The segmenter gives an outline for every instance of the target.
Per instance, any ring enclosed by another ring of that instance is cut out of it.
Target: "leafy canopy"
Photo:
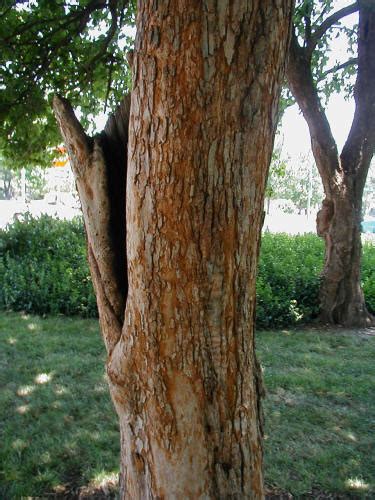
[[[130,78],[125,54],[133,44],[128,28],[134,26],[135,0],[1,0],[0,5],[0,150],[7,165],[18,166],[51,163],[45,149],[61,142],[50,104],[53,93],[60,93],[69,99],[75,107],[79,105],[85,125],[108,106],[113,108],[129,86]]]
[[[349,96],[353,91],[353,81],[351,77],[355,75],[357,70],[357,58],[358,14],[354,23],[348,23],[348,16],[358,11],[357,2],[348,1],[344,2],[339,2],[332,0],[300,0],[297,4],[294,17],[294,23],[300,43],[306,47],[311,47],[312,53],[312,71],[318,90],[328,97],[334,92],[344,92]],[[336,39],[346,47],[346,59],[341,61],[337,59],[332,62],[332,50]],[[337,9],[337,3],[343,8]]]
[[[354,88],[354,77],[357,71],[358,14],[354,19],[347,16],[357,12],[358,6],[356,1],[324,0],[296,0],[293,22],[293,26],[299,45],[310,52],[312,74],[315,86],[322,103],[326,104],[331,95],[336,92],[344,93],[346,97],[352,97]],[[285,110],[288,106],[293,105],[295,101],[290,91],[285,87],[282,98],[281,111]]]
[[[125,55],[134,43],[127,28],[134,26],[135,0],[0,0],[0,148],[5,164],[15,166],[50,164],[51,159],[45,151],[61,141],[50,106],[51,97],[56,92],[68,98],[75,107],[79,106],[85,127],[105,107],[114,108],[130,85],[130,77]],[[345,88],[348,94],[352,93],[352,86],[348,76],[355,73],[356,26],[345,26],[341,19],[327,24],[336,10],[337,0],[297,0],[294,18],[295,31],[302,46],[313,45],[312,62],[315,82],[322,95],[328,98],[331,93]],[[349,57],[348,61],[332,61],[330,54],[332,43],[336,37],[347,39]],[[282,109],[294,102],[287,92],[282,103]]]

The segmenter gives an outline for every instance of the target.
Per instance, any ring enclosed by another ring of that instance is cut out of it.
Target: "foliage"
[[[333,93],[343,93],[348,98],[353,95],[354,87],[354,80],[357,70],[357,60],[356,56],[357,46],[357,36],[358,22],[347,23],[345,17],[332,24],[320,37],[313,51],[311,63],[312,73],[316,88],[322,101],[325,105]],[[324,21],[336,11],[334,0],[296,0],[293,21],[294,30],[301,46],[305,47],[313,34],[318,32]],[[279,116],[281,120],[285,109],[297,103],[287,86],[287,81],[281,94]],[[333,58],[337,44],[346,46],[345,55],[349,57],[345,61],[340,60],[341,54],[337,57]]]
[[[57,220],[49,216],[43,216],[38,220],[28,215],[23,223],[17,221],[6,230],[0,232],[0,280],[1,284],[0,301],[4,307],[41,314],[60,313],[69,315],[74,314],[79,314],[83,316],[92,316],[96,314],[96,304],[87,263],[83,227],[81,220],[77,219],[70,222]]]
[[[299,42],[303,47],[311,43],[316,43],[312,56],[312,68],[313,78],[316,83],[317,89],[321,97],[326,102],[333,92],[343,92],[348,96],[353,95],[354,85],[353,77],[357,70],[357,61],[356,57],[357,47],[357,33],[358,23],[348,23],[346,17],[342,17],[320,33],[324,21],[337,11],[336,4],[333,0],[297,0],[294,15],[294,26]],[[337,40],[346,45],[345,55],[349,57],[346,61],[332,60],[332,54]],[[314,41],[314,36],[320,34],[318,39]]]
[[[310,321],[318,315],[319,309],[318,295],[323,258],[323,243],[316,235],[292,236],[284,234],[275,234],[265,233],[262,238],[257,284],[257,327],[262,328],[280,327]]]
[[[365,214],[371,210],[371,209],[375,209],[375,162],[373,161],[371,165],[369,170],[363,195],[363,214]]]
[[[283,159],[281,155],[282,151],[282,145],[277,145],[274,149],[272,155],[270,167],[265,193],[265,198],[272,199],[283,198],[283,196],[281,195],[287,168],[287,160]]]
[[[304,212],[308,213],[310,208],[321,204],[322,199],[324,198],[322,184],[317,170],[309,156],[301,156],[298,165],[292,165],[289,160],[282,157],[281,147],[274,149],[270,167],[265,196],[269,199],[281,199],[290,200],[300,213]]]
[[[362,282],[362,287],[365,297],[368,310],[373,314],[375,314],[375,253],[373,244],[367,242],[363,247],[363,259],[361,276]]]
[[[0,233],[0,307],[32,313],[45,314],[60,313],[70,315],[75,314],[92,317],[97,316],[96,303],[92,288],[86,255],[86,248],[83,225],[79,218],[70,222],[57,220],[49,216],[42,216],[39,220],[28,216],[24,222],[16,222]],[[318,293],[323,259],[323,241],[313,234],[297,236],[265,233],[262,238],[262,242],[257,283],[257,327],[262,328],[272,328],[308,322],[317,316],[319,309]],[[362,278],[367,304],[371,311],[375,312],[375,247],[367,243],[364,247]]]
[[[11,0],[2,0],[0,9],[0,150],[6,159],[11,160],[15,166],[50,164],[54,151],[50,148],[61,142],[50,105],[53,93],[60,93],[69,99],[73,105],[79,105],[85,124],[108,105],[114,108],[130,84],[130,77],[127,69],[126,54],[133,42],[125,28],[134,25],[135,0],[79,0],[74,2],[67,0],[57,2],[42,0],[35,2],[15,2]]]
[[[58,317],[42,318],[20,313],[1,313],[0,318],[0,410],[2,417],[0,432],[0,498],[114,498],[118,473],[119,440],[117,419],[110,400],[104,374],[105,350],[99,334],[97,321]],[[325,491],[325,498],[338,498],[340,494],[347,498],[372,498],[374,493],[374,436],[371,425],[375,418],[373,391],[375,380],[375,337],[334,330],[322,331],[309,329],[301,331],[277,331],[259,332],[257,336],[257,352],[262,365],[266,389],[265,408],[265,467],[266,483],[270,489],[288,492],[296,498],[324,498],[319,495]]]
[[[285,181],[283,187],[283,198],[291,200],[298,209],[300,214],[304,211],[307,213],[311,207],[315,207],[321,204],[324,197],[322,183],[318,172],[312,160],[309,156],[301,156],[297,168],[289,168],[286,170]]]
[[[12,169],[0,164],[0,199],[6,199],[8,200],[21,195],[21,173],[19,169]],[[28,200],[39,199],[43,198],[47,191],[47,183],[44,169],[36,167],[29,167],[25,167],[26,196]]]
[[[7,200],[12,199],[15,195],[15,189],[14,176],[15,178],[14,172],[0,164],[0,199],[3,199]]]

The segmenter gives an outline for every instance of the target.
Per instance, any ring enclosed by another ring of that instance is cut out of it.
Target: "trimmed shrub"
[[[362,269],[361,277],[362,279],[362,285],[365,296],[367,308],[373,314],[375,314],[375,246],[367,241],[363,246]]]
[[[46,214],[37,219],[27,215],[23,222],[17,221],[10,226],[6,230],[0,231],[0,305],[5,308],[40,314],[53,314],[60,313],[68,315],[78,314],[87,317],[96,315],[96,303],[87,262],[84,232],[82,220],[78,218],[72,221],[65,221],[54,219]]]
[[[323,240],[312,234],[293,236],[285,234],[277,234],[265,233],[262,237],[262,242],[257,283],[257,326],[261,328],[280,327],[310,321],[317,316],[319,309],[318,296],[321,272],[323,263],[324,249]]]
[[[86,248],[83,224],[82,220],[78,218],[72,221],[61,221],[45,215],[37,219],[27,216],[25,222],[16,222],[0,233],[0,307],[8,309],[21,310],[38,314],[55,314],[78,315],[89,317],[97,316],[97,310],[86,257]],[[262,242],[257,283],[257,328],[265,328],[289,326],[313,320],[318,315],[319,309],[318,295],[324,252],[324,242],[314,234],[295,236],[265,233],[262,238]],[[370,311],[375,313],[375,247],[369,243],[364,245],[362,279],[367,304]]]

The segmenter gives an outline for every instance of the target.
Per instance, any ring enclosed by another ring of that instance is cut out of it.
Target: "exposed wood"
[[[53,103],[54,111],[64,139],[75,176],[83,213],[89,249],[88,253],[93,281],[98,301],[98,306],[103,335],[108,351],[112,351],[120,336],[123,322],[127,289],[125,200],[128,123],[129,115],[130,97],[125,97],[115,115],[110,117],[104,131],[94,138],[88,137],[77,119],[70,104],[65,98],[55,96]]]

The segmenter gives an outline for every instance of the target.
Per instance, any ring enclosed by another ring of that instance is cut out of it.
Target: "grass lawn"
[[[55,493],[72,498],[82,486],[86,486],[88,497],[103,482],[117,481],[119,455],[119,440],[117,420],[110,399],[104,375],[105,352],[98,331],[97,321],[59,317],[44,319],[38,317],[12,313],[0,313],[0,499],[16,499],[26,496],[39,497]]]
[[[119,442],[117,421],[107,390],[104,374],[105,352],[99,335],[97,321],[57,317],[44,319],[17,313],[0,313],[0,499],[10,499],[30,496],[64,498],[102,498],[114,492],[118,472]],[[364,331],[356,334],[339,330],[333,331],[306,329],[295,331],[259,332],[257,340],[258,352],[264,371],[267,395],[264,405],[266,418],[265,463],[266,482],[271,490],[288,492],[299,498],[375,498],[375,337]]]

